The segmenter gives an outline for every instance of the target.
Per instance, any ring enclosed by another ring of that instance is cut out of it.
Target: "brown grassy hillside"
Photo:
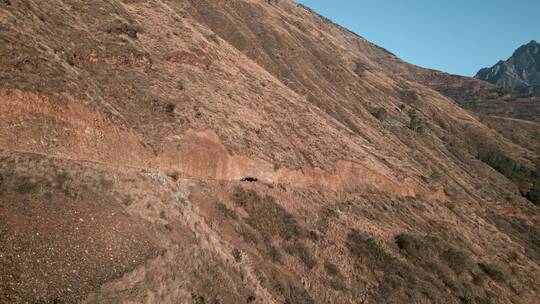
[[[139,0],[87,1],[67,0],[0,0],[0,303],[534,303],[540,292],[539,208],[522,196],[532,188],[538,157],[538,139],[531,125],[523,136],[512,136],[499,130],[505,121],[486,122],[419,80],[424,69],[404,69],[402,74],[388,66],[407,66],[396,57],[390,62],[376,54],[392,55],[293,2],[284,0],[271,4],[262,0],[205,1]],[[487,165],[485,155],[502,155],[516,164],[510,172]],[[239,182],[244,177],[257,178],[257,182]]]

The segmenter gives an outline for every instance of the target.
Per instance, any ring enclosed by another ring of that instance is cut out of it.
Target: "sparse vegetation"
[[[335,276],[340,274],[339,268],[333,263],[329,261],[327,261],[324,263],[324,267],[327,273],[332,276]]]
[[[390,244],[378,239],[364,235],[357,231],[352,231],[349,235],[348,246],[356,260],[357,271],[379,271],[384,274],[383,284],[373,290],[372,302],[389,301],[393,298],[398,302],[415,303],[426,297],[433,303],[447,302],[450,297],[456,300],[467,297],[484,302],[486,298],[486,290],[481,288],[485,282],[485,275],[471,257],[464,252],[435,237],[411,235],[400,235],[395,239],[399,252],[395,251]],[[405,300],[398,290],[407,290],[407,297]],[[472,277],[473,284],[468,280]]]
[[[248,190],[238,187],[233,194],[233,200],[240,206],[245,209],[249,216],[247,223],[261,234],[264,238],[269,240],[275,236],[279,236],[285,239],[289,239],[293,237],[302,237],[305,233],[292,215],[275,202],[274,198],[270,196],[261,196],[253,190]]]
[[[223,216],[227,219],[231,219],[235,220],[238,219],[238,216],[235,211],[230,209],[224,204],[220,202],[217,204],[217,208]]]
[[[244,242],[254,244],[258,244],[259,242],[259,240],[255,234],[250,231],[249,230],[247,227],[243,226],[240,228],[239,228],[238,232],[242,238]]]
[[[193,300],[195,304],[206,304],[206,301],[204,297],[195,293],[192,293],[191,296],[192,296],[192,300]]]
[[[272,262],[277,263],[281,263],[282,259],[282,255],[279,249],[275,246],[271,244],[266,247],[266,253]]]
[[[540,205],[540,179],[539,172],[522,165],[516,161],[495,149],[482,148],[478,153],[477,158],[491,167],[515,183],[522,190],[525,197],[535,205]],[[528,184],[532,184],[531,188],[527,190],[527,186],[523,187],[523,186]]]
[[[16,191],[20,194],[28,194],[32,192],[36,189],[37,185],[38,184],[34,181],[26,178],[23,178],[20,182],[16,189]]]
[[[167,177],[168,176],[174,181],[178,181],[179,177],[179,172],[178,172],[174,171],[176,172],[171,172],[167,173]]]
[[[66,54],[66,59],[67,63],[71,66],[75,66],[76,62],[76,59],[74,55],[72,54],[68,54],[67,56]]]
[[[420,133],[424,132],[424,123],[422,119],[418,117],[417,111],[413,109],[408,112],[409,120],[409,128],[414,131]]]
[[[320,210],[319,215],[319,219],[316,224],[317,229],[321,234],[325,235],[328,229],[328,227],[332,219],[338,218],[339,216],[338,212],[335,209],[327,207],[324,207]]]
[[[297,285],[291,281],[284,281],[276,277],[273,277],[273,287],[276,292],[285,298],[285,304],[315,304],[315,301],[305,289]]]
[[[131,38],[135,39],[138,38],[138,34],[141,32],[141,28],[127,23],[125,23],[119,20],[117,20],[113,22],[113,24],[107,29],[107,33],[122,34],[126,35]]]
[[[532,178],[534,174],[531,170],[510,158],[498,151],[493,149],[485,149],[478,152],[478,159],[487,164],[508,178],[514,180],[526,180]]]
[[[397,237],[396,242],[401,251],[416,267],[421,269],[436,276],[436,278],[447,286],[457,295],[462,299],[476,300],[485,298],[486,290],[479,288],[486,283],[486,275],[474,260],[465,252],[438,238],[426,236],[408,235],[404,234]],[[473,277],[472,281],[473,285],[468,282],[467,277]]]
[[[219,38],[216,34],[212,34],[208,36],[208,39],[214,43],[218,44],[219,46],[220,42]]]
[[[268,280],[268,278],[266,274],[262,269],[258,268],[256,269],[255,270],[255,274],[258,280],[261,284],[266,284]]]
[[[381,107],[377,107],[370,110],[370,112],[374,117],[380,121],[382,121],[386,118],[387,114],[387,112],[385,108]]]
[[[159,217],[162,219],[167,219],[166,214],[164,210],[161,210],[159,213]]]
[[[398,261],[402,260],[402,257],[396,253],[382,240],[378,238],[364,236],[357,231],[353,231],[349,234],[348,245],[352,253],[357,256],[364,256],[368,251],[376,260],[385,260],[389,258]]]
[[[535,145],[521,149],[508,134],[514,132],[519,141],[533,142],[534,123],[527,122],[527,132],[514,127],[513,118],[503,125],[507,131],[498,135],[428,86],[427,80],[457,91],[450,74],[440,78],[435,70],[425,74],[420,67],[405,66],[366,41],[332,27],[289,4],[268,8],[255,1],[188,1],[165,6],[159,1],[87,1],[80,5],[58,1],[32,1],[0,0],[0,11],[7,11],[2,28],[2,70],[1,111],[0,195],[0,302],[91,303],[173,301],[201,304],[277,302],[291,304],[334,303],[534,303],[540,251],[537,207],[526,205],[504,178],[470,155],[481,141],[501,149],[477,157],[508,177],[521,181],[527,198],[540,205],[540,182],[531,183],[538,173],[526,167],[536,154]],[[63,196],[77,192],[76,200]]]
[[[169,114],[173,114],[175,110],[176,106],[175,104],[171,103],[167,103],[165,106],[165,112]]]
[[[491,263],[480,263],[479,265],[482,270],[490,277],[495,281],[504,282],[507,280],[508,272],[502,265]]]
[[[536,181],[529,192],[526,194],[526,198],[533,203],[538,206],[540,206],[540,181]]]
[[[294,243],[285,247],[285,250],[288,254],[293,255],[297,257],[302,261],[304,265],[310,269],[312,269],[317,266],[318,262],[317,259],[305,245],[301,243],[297,242]]]
[[[242,252],[237,248],[235,248],[232,250],[232,254],[236,262],[241,262],[242,260]]]
[[[107,190],[113,189],[112,188],[114,183],[113,182],[113,181],[103,178],[101,178],[99,182],[102,189]],[[68,179],[67,174],[66,176],[63,172],[61,175],[60,173],[57,177],[58,184],[63,186],[66,182]]]
[[[359,77],[361,77],[365,74],[363,73],[368,70],[368,66],[363,63],[359,61],[356,61],[354,70],[355,74]]]
[[[316,231],[310,230],[309,232],[308,230],[307,236],[309,239],[315,242],[319,241],[320,240],[320,236],[319,235]]]
[[[348,289],[347,285],[343,280],[342,278],[337,278],[339,279],[336,279],[328,281],[328,286],[334,290],[339,291],[345,291]]]

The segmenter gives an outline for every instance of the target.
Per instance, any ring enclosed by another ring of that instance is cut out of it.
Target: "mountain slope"
[[[540,96],[540,44],[533,40],[531,42],[518,48],[510,58],[505,61],[500,61],[491,68],[484,68],[479,71],[475,77],[482,80],[492,83],[500,87],[510,90],[521,92],[522,94]]]
[[[526,181],[516,184],[477,158],[489,152],[506,156],[533,173],[538,154],[533,145],[518,145],[484,124],[475,116],[415,78],[423,76],[394,56],[390,64],[377,54],[392,55],[290,1],[272,2],[253,0],[215,1],[29,1],[0,1],[0,158],[0,254],[3,258],[0,273],[0,302],[167,303],[313,303],[398,302],[457,303],[468,302],[534,303],[538,295],[538,208],[521,196],[533,186]],[[258,178],[256,183],[239,182],[246,177]]]

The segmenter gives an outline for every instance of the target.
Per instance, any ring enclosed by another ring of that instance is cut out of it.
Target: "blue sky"
[[[540,0],[297,0],[320,14],[349,29],[370,41],[387,49],[406,61],[422,66],[460,75],[473,76],[481,67],[490,67],[502,59],[508,59],[517,47],[533,40],[540,42]]]

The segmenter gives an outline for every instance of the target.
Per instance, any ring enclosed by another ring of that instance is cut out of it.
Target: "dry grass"
[[[279,236],[285,239],[298,238],[305,235],[304,231],[293,216],[277,203],[273,197],[269,196],[260,196],[255,190],[247,190],[237,187],[233,195],[233,200],[240,206],[245,209],[249,216],[247,223],[261,234],[264,238],[269,240],[274,237]]]

